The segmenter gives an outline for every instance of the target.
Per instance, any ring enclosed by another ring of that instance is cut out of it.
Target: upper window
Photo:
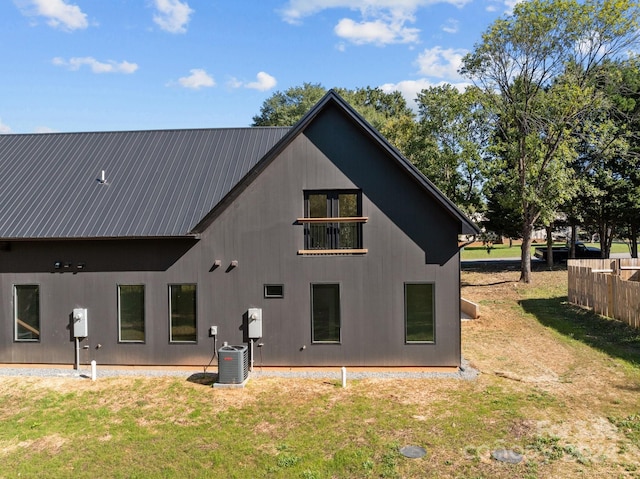
[[[405,288],[405,334],[406,342],[434,342],[434,284],[428,283],[406,283]]]
[[[197,309],[196,284],[174,284],[169,285],[170,295],[170,342],[196,342],[197,338],[196,315]]]
[[[145,338],[145,289],[144,285],[118,285],[119,342],[144,342]]]
[[[40,310],[39,285],[14,285],[14,309],[15,341],[40,341]]]
[[[306,191],[304,195],[304,205],[305,217],[297,220],[304,224],[305,249],[299,253],[328,253],[332,252],[349,253],[367,253],[363,248],[362,233],[362,224],[368,220],[362,216],[362,196],[360,191],[348,190],[331,190],[327,191]]]

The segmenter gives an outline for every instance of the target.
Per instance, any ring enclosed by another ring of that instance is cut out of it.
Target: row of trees
[[[634,54],[640,39],[639,4],[633,0],[533,0],[516,4],[513,13],[490,26],[472,52],[464,58],[461,72],[474,83],[463,92],[447,85],[425,89],[416,97],[417,113],[410,109],[399,92],[386,93],[377,88],[337,89],[339,93],[448,196],[469,214],[481,216],[488,230],[510,237],[522,239],[521,281],[530,282],[530,250],[534,227],[551,226],[562,212],[573,229],[580,224],[599,233],[604,254],[608,254],[614,235],[631,239],[635,257],[640,217],[640,63]],[[309,83],[275,94],[264,103],[253,125],[292,125],[327,91],[321,85]]]

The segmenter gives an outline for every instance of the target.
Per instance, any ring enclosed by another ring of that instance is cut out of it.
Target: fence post
[[[614,275],[607,275],[607,312],[605,315],[611,318],[615,317],[614,316],[614,287],[613,283]]]

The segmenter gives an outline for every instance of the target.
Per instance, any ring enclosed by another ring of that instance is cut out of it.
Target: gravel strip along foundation
[[[387,371],[378,369],[374,371],[350,371],[347,367],[347,376],[348,380],[372,378],[409,379],[444,378],[452,379],[473,380],[480,374],[477,370],[471,367],[467,361],[463,359],[461,368],[456,372],[399,371],[391,368]],[[79,370],[51,367],[0,367],[0,376],[11,377],[21,376],[32,377],[53,377],[89,379],[91,375],[90,366],[82,365]],[[189,378],[199,374],[205,376],[201,368],[173,370],[169,367],[165,369],[145,369],[141,367],[133,369],[122,369],[97,366],[97,378],[130,376],[163,377],[168,376]],[[337,367],[319,370],[305,371],[304,368],[293,370],[280,369],[276,370],[263,369],[256,367],[250,374],[250,378],[273,377],[323,379],[341,379],[341,369]],[[215,372],[207,372],[206,375],[215,375]]]

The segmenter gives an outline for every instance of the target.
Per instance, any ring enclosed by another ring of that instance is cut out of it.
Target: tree
[[[516,4],[512,15],[498,20],[483,34],[481,42],[463,60],[462,72],[489,92],[497,92],[495,105],[504,141],[496,145],[497,158],[507,170],[494,169],[520,202],[522,238],[520,282],[530,283],[531,269],[530,250],[534,225],[539,221],[549,224],[560,207],[575,195],[578,190],[571,165],[577,156],[575,132],[593,110],[606,108],[606,99],[601,91],[593,86],[593,78],[601,64],[609,58],[619,58],[638,42],[638,4],[633,0],[586,0],[581,3],[575,0],[533,0]]]
[[[610,62],[603,63],[597,78],[598,87],[607,95],[612,108],[601,111],[584,123],[578,134],[580,139],[579,156],[574,168],[582,180],[581,192],[570,206],[570,212],[581,212],[584,223],[598,233],[603,257],[608,257],[614,236],[630,238],[632,254],[637,257],[637,228],[640,211],[640,183],[638,137],[640,122],[640,74],[636,60],[626,63]]]
[[[279,91],[275,93],[264,102],[260,109],[260,115],[253,117],[253,126],[292,126],[322,98],[326,93],[326,89],[319,84],[305,83],[301,86],[297,86],[289,88],[283,92]]]
[[[408,158],[452,200],[469,214],[479,211],[482,207],[481,188],[484,179],[482,174],[485,157],[485,152],[492,129],[493,117],[491,111],[485,107],[485,97],[479,89],[471,87],[461,92],[449,84],[422,90],[417,96],[418,112],[418,119],[414,134],[414,139],[405,152]]]
[[[301,86],[291,87],[283,92],[277,91],[263,103],[259,115],[253,117],[253,126],[292,126],[317,103],[327,92],[326,88],[319,84],[305,83]],[[352,90],[336,88],[337,92],[371,124],[380,131],[403,119],[413,120],[413,114],[402,95],[398,91],[387,93],[378,88],[365,87]]]

